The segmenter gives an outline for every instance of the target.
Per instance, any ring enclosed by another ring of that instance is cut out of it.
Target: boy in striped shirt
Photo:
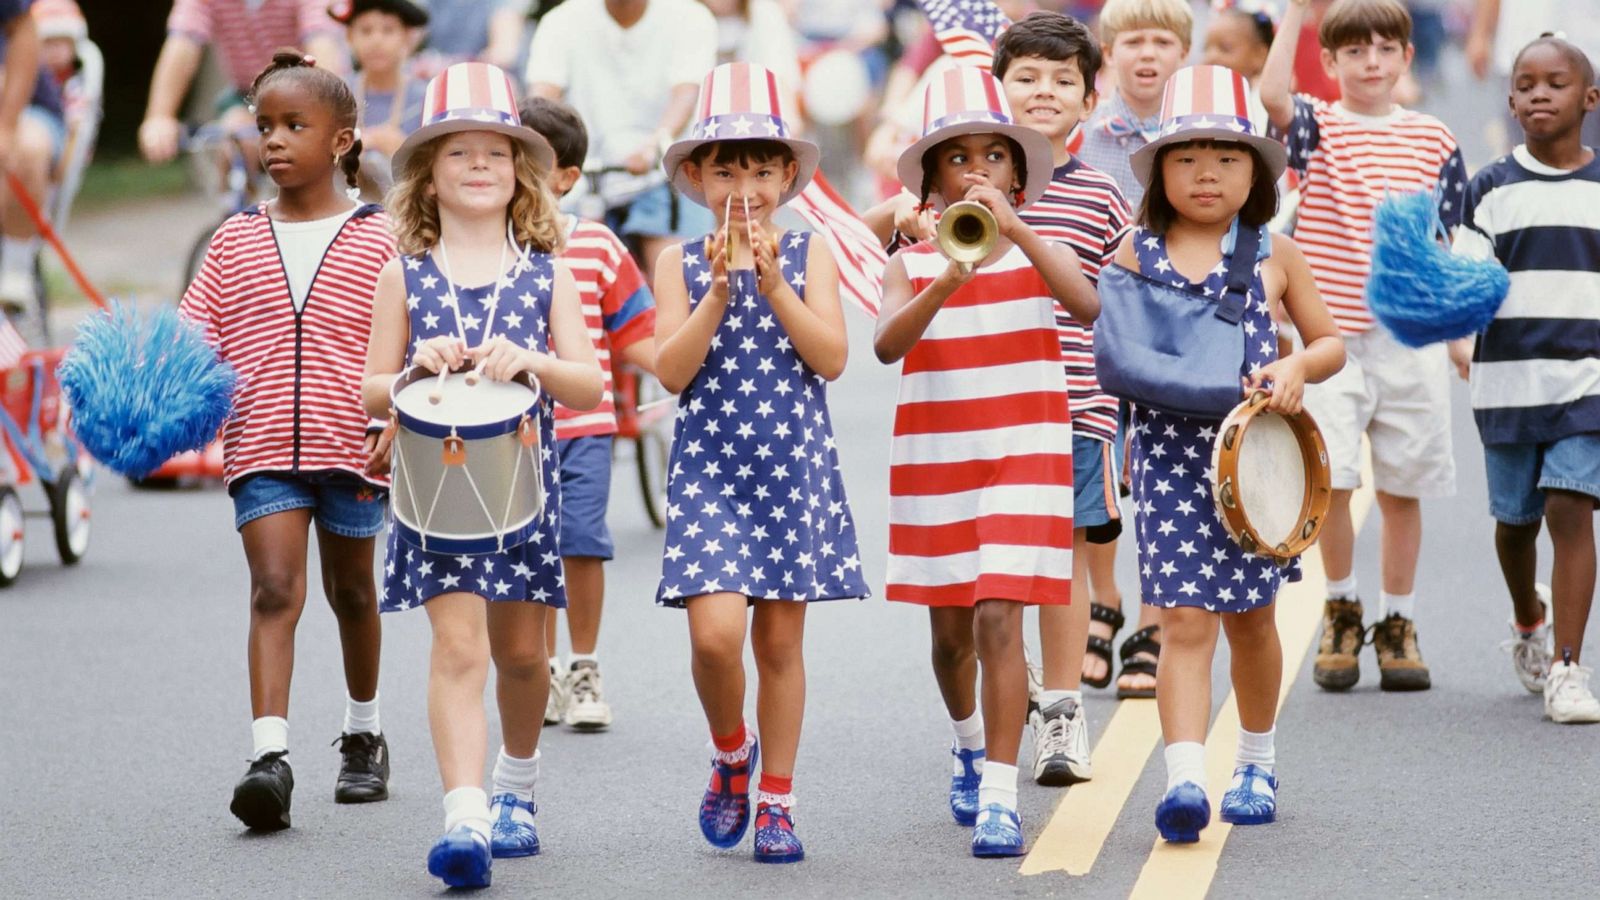
[[[1091,578],[1094,595],[1107,599],[1100,621],[1110,622],[1121,603],[1114,582],[1115,540],[1121,529],[1117,492],[1120,463],[1117,402],[1101,390],[1095,375],[1091,326],[1080,324],[1058,306],[1055,315],[1067,378],[1072,425],[1075,498],[1073,577],[1075,602],[1067,606],[1041,607],[1039,623],[1044,687],[1030,716],[1035,741],[1034,778],[1040,784],[1064,786],[1091,778],[1086,721],[1080,687],[1090,624]],[[1101,54],[1092,33],[1076,19],[1054,12],[1034,12],[1005,31],[995,44],[993,74],[1000,79],[1018,122],[1048,137],[1053,151],[1054,174],[1043,196],[1019,214],[1041,237],[1068,245],[1078,255],[1084,274],[1094,283],[1102,266],[1110,262],[1128,227],[1130,212],[1114,179],[1076,159],[1065,145],[1068,134],[1094,109]],[[1091,680],[1103,687],[1109,679],[1110,643],[1100,636],[1095,647],[1104,674]]]
[[[571,655],[563,672],[556,654],[556,617],[551,617],[548,642],[552,671],[546,724],[561,722],[580,730],[602,730],[611,724],[612,712],[604,697],[596,652],[604,595],[603,562],[613,557],[613,545],[606,521],[610,482],[612,441],[617,429],[612,368],[614,358],[651,373],[654,369],[655,302],[633,257],[613,232],[600,223],[562,215],[566,246],[561,255],[577,282],[583,313],[602,369],[605,391],[600,406],[582,414],[557,405],[556,432],[562,499],[559,542],[566,580]],[[559,197],[570,191],[580,177],[589,144],[584,123],[572,108],[554,99],[531,98],[520,106],[521,123],[547,138],[557,154],[556,165],[550,176],[550,188]]]
[[[1362,434],[1370,439],[1376,499],[1383,518],[1381,607],[1373,638],[1383,690],[1425,690],[1432,684],[1418,647],[1413,617],[1415,572],[1422,531],[1420,500],[1453,494],[1455,475],[1450,436],[1447,347],[1406,348],[1374,320],[1363,297],[1370,270],[1372,214],[1386,192],[1436,191],[1440,216],[1448,229],[1459,224],[1466,174],[1455,138],[1441,121],[1395,104],[1395,86],[1412,62],[1411,19],[1400,0],[1336,0],[1319,25],[1322,65],[1338,79],[1343,99],[1333,104],[1289,93],[1291,73],[1307,0],[1291,0],[1258,87],[1272,126],[1284,136],[1303,196],[1294,238],[1310,262],[1318,287],[1346,340],[1347,364],[1339,374],[1306,390],[1306,405],[1324,431],[1332,470],[1333,502],[1320,540],[1329,592],[1313,679],[1324,689],[1346,690],[1359,680],[1358,654],[1364,634],[1352,563],[1354,536],[1349,497],[1360,482]]]
[[[1495,545],[1514,609],[1511,649],[1517,674],[1529,692],[1543,692],[1545,714],[1559,724],[1600,722],[1600,706],[1589,686],[1591,669],[1578,664],[1595,587],[1594,515],[1600,498],[1600,160],[1582,141],[1583,120],[1600,102],[1593,66],[1582,50],[1560,38],[1545,36],[1523,48],[1513,63],[1510,105],[1525,134],[1525,143],[1479,172],[1472,181],[1454,248],[1459,255],[1497,259],[1510,271],[1510,293],[1472,351],[1471,380],[1474,415],[1484,444],[1491,513],[1496,521]],[[1547,520],[1554,551],[1553,591],[1535,583],[1537,538]],[[1555,663],[1551,664],[1550,602],[1553,592]]]

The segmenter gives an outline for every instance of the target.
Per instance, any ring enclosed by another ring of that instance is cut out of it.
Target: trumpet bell
[[[974,201],[960,201],[947,207],[938,225],[935,241],[940,251],[948,258],[968,268],[975,266],[993,251],[998,235],[998,222],[988,208]]]

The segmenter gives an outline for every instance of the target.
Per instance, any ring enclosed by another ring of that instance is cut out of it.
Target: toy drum
[[[1218,432],[1213,452],[1213,496],[1227,531],[1246,552],[1270,558],[1285,566],[1316,542],[1331,501],[1331,474],[1324,440],[1312,417],[1304,411],[1290,417],[1267,411],[1268,394],[1259,390],[1229,413]]]
[[[409,544],[431,552],[471,555],[497,552],[527,541],[541,522],[545,502],[538,410],[540,391],[537,380],[525,373],[506,383],[454,374],[437,375],[415,366],[397,378],[390,392],[395,425],[391,506],[395,530]]]

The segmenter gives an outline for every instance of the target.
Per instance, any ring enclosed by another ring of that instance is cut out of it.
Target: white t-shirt
[[[565,99],[584,120],[589,130],[591,164],[618,165],[652,138],[665,111],[672,87],[685,84],[698,86],[716,63],[718,37],[716,22],[709,10],[696,0],[650,0],[640,21],[624,30],[605,9],[604,0],[567,0],[545,16],[535,30],[525,74],[526,84],[547,83],[562,89]],[[657,172],[652,180],[665,181],[665,175]]]
[[[292,300],[297,311],[302,310],[314,279],[328,249],[346,222],[352,217],[358,206],[352,206],[349,210],[323,219],[300,222],[286,222],[273,220],[272,225],[285,272]]]

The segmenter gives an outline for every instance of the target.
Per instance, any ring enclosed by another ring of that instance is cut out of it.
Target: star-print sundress
[[[1135,407],[1129,454],[1138,566],[1144,603],[1162,607],[1196,607],[1218,612],[1243,612],[1272,603],[1283,582],[1300,580],[1299,559],[1284,569],[1264,557],[1246,553],[1227,533],[1212,496],[1212,449],[1221,420],[1181,416]],[[1278,331],[1265,296],[1258,259],[1240,326],[1247,337],[1242,377],[1276,360]],[[1139,228],[1127,238],[1134,241],[1142,275],[1209,296],[1221,297],[1226,284],[1227,257],[1200,284],[1192,283],[1170,263],[1164,237]]]
[[[668,524],[657,604],[682,608],[688,598],[714,592],[738,592],[750,598],[807,601],[868,597],[869,593],[861,567],[856,530],[846,498],[826,403],[826,382],[799,357],[768,299],[758,293],[754,271],[730,272],[729,303],[698,374],[680,396],[668,480]],[[789,232],[780,239],[779,262],[783,276],[803,300],[810,234]],[[708,292],[712,279],[702,239],[684,245],[683,272],[692,310]]]
[[[566,607],[564,579],[557,543],[560,503],[558,468],[554,453],[553,402],[544,394],[538,408],[546,500],[543,518],[527,542],[498,552],[475,555],[453,555],[423,550],[404,541],[393,526],[389,530],[379,609],[386,612],[412,609],[439,595],[455,592],[475,593],[491,601],[528,601],[560,608]],[[541,352],[548,352],[550,315],[554,283],[554,257],[534,251],[502,276],[498,304],[491,324],[488,313],[495,294],[495,284],[472,288],[455,286],[468,347],[484,343],[487,328],[517,344]],[[448,283],[432,252],[403,258],[412,347],[431,337],[459,335]]]

